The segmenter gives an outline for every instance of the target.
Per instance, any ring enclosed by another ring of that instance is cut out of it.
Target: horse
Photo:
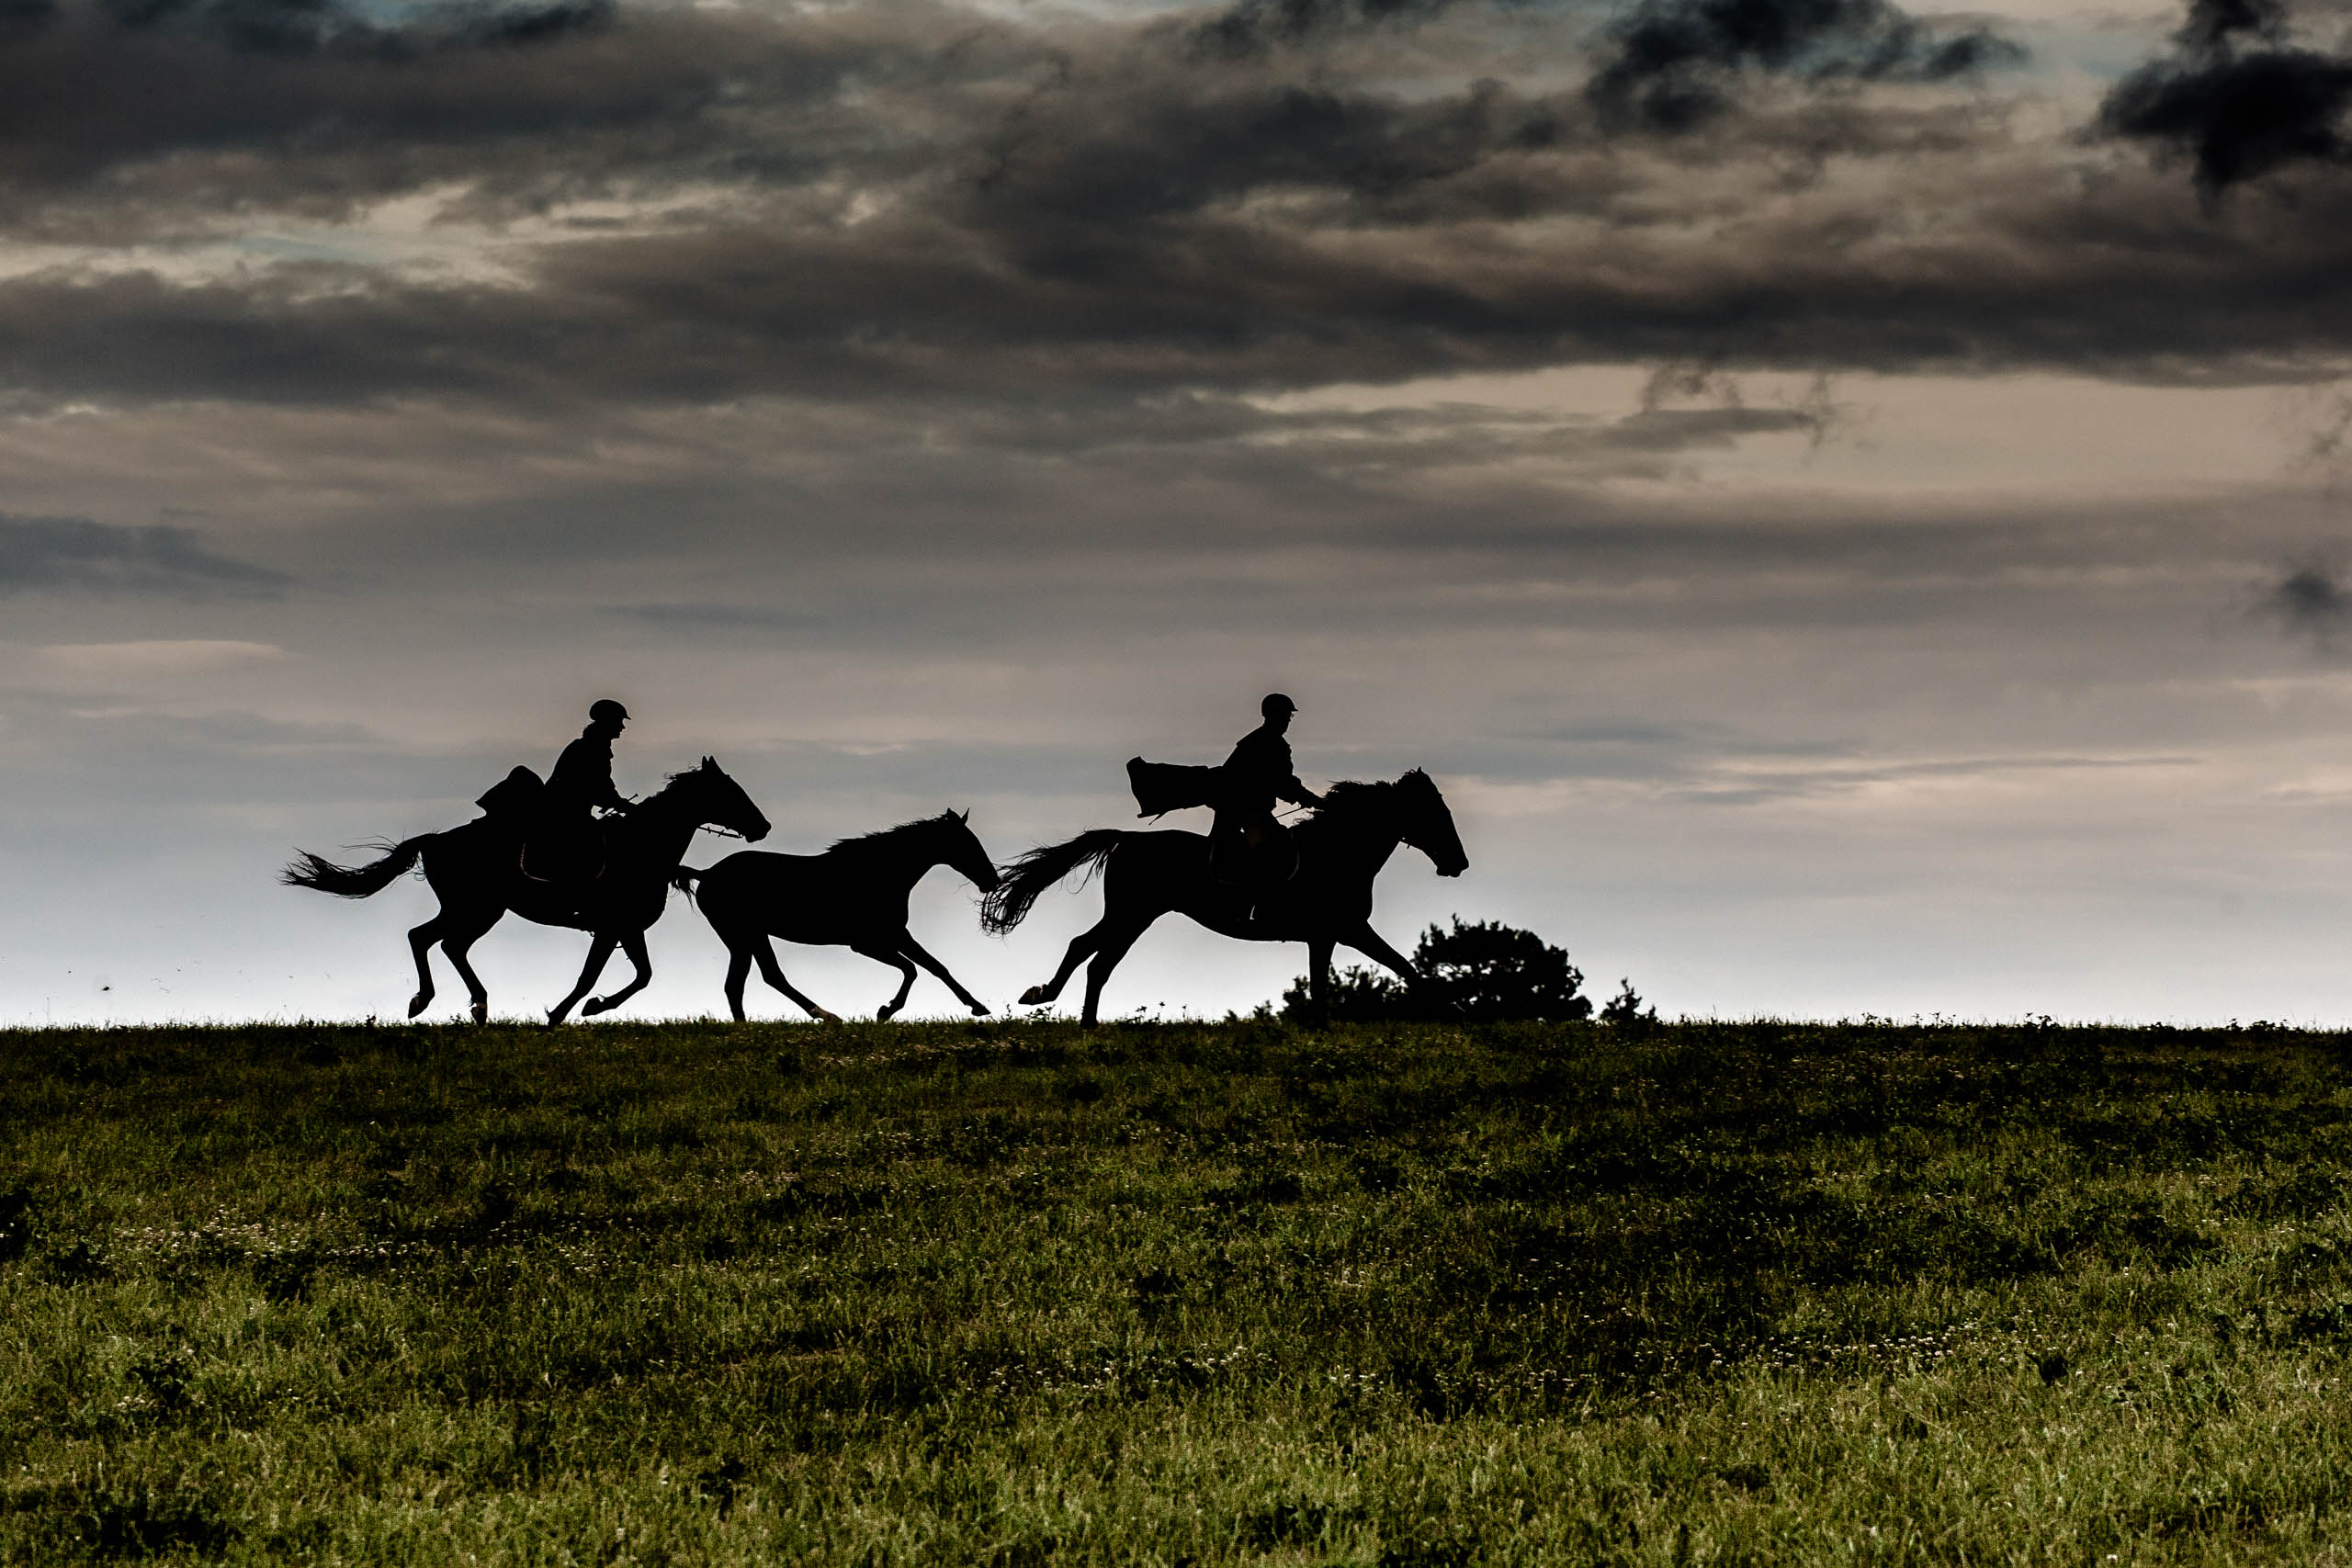
[[[1329,1005],[1330,960],[1336,944],[1351,946],[1418,987],[1426,979],[1369,924],[1374,877],[1401,841],[1423,852],[1441,876],[1459,876],[1468,863],[1451,813],[1435,784],[1418,768],[1389,783],[1335,783],[1319,808],[1294,830],[1300,863],[1291,880],[1254,889],[1218,882],[1210,875],[1209,839],[1194,832],[1096,829],[1023,855],[983,905],[983,928],[1001,934],[1017,927],[1044,890],[1081,867],[1104,874],[1104,912],[1098,923],[1073,940],[1052,979],[1023,993],[1021,1006],[1046,1005],[1055,1000],[1077,967],[1090,957],[1081,1023],[1095,1024],[1102,986],[1136,941],[1162,913],[1178,912],[1219,933],[1249,941],[1302,941],[1309,944],[1311,993],[1317,1008]]]
[[[701,909],[730,953],[725,987],[732,1017],[742,1021],[745,977],[755,960],[765,981],[813,1017],[838,1022],[838,1017],[792,987],[777,964],[770,936],[806,945],[842,945],[900,972],[902,984],[876,1017],[887,1021],[905,1006],[919,964],[942,979],[976,1017],[990,1013],[908,931],[908,901],[913,884],[943,863],[960,873],[985,895],[998,887],[996,865],[968,826],[968,813],[949,812],[836,842],[820,855],[800,856],[746,851],[737,852],[701,873],[681,872],[680,885],[692,885]]]
[[[652,976],[643,933],[663,911],[675,874],[695,832],[706,826],[757,842],[769,832],[770,824],[737,783],[706,755],[699,767],[671,776],[662,790],[607,824],[606,863],[602,874],[585,886],[553,884],[526,876],[520,866],[524,834],[511,821],[492,815],[447,831],[403,840],[369,865],[345,868],[304,851],[280,873],[283,883],[355,898],[370,897],[419,863],[442,905],[435,917],[408,932],[420,982],[407,1016],[418,1017],[435,995],[427,950],[436,942],[469,989],[473,1021],[487,1021],[488,993],[468,961],[469,949],[509,910],[538,924],[576,928],[593,933],[591,950],[576,987],[548,1016],[548,1026],[559,1025],[594,984],[617,944],[637,968],[632,982],[611,995],[587,1001],[582,1017],[616,1009],[646,986]]]

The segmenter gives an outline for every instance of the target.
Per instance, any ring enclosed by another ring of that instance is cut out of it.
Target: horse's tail
[[[1090,876],[1099,869],[1127,835],[1119,829],[1092,829],[1061,844],[1035,849],[1013,862],[996,887],[982,899],[982,929],[995,934],[1006,933],[1020,924],[1043,891],[1084,866]]]
[[[697,883],[706,874],[705,870],[681,865],[673,871],[669,878],[670,885],[687,897],[690,903],[695,901]]]
[[[284,885],[311,888],[351,898],[367,897],[379,891],[415,866],[426,844],[438,835],[425,834],[394,844],[383,844],[386,852],[378,861],[364,866],[344,867],[309,852],[298,852],[298,858],[284,867],[279,877]]]

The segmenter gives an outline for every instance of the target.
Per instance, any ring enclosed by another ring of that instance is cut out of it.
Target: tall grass
[[[366,1562],[1281,1563],[2314,1562],[2352,1529],[2348,1041],[2289,1033],[1689,1024],[1632,1040],[1595,1026],[1295,1030],[1228,1025],[596,1026],[557,1031],[277,1027],[16,1032],[0,1050],[0,1562],[162,1556]]]

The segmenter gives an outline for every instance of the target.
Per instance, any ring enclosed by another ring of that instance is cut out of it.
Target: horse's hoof
[[[563,1021],[563,1014],[560,1011],[551,1011],[547,1015],[545,1027],[551,1029],[560,1026]]]
[[[582,1013],[584,1018],[596,1016],[609,1010],[612,1004],[601,998],[591,998],[582,1005]]]
[[[976,1002],[971,1005],[970,1010],[973,1016],[978,1017],[990,1016],[991,1010],[986,1004]]]
[[[813,1017],[821,1021],[838,1024],[843,1021],[841,1016],[826,1009],[820,1008],[814,1010]]]
[[[474,1003],[469,1010],[472,1021],[478,1025],[487,1024],[487,1003]]]
[[[895,1014],[897,1008],[891,1005],[886,1004],[877,1010],[876,1021],[888,1021]]]
[[[1023,992],[1020,998],[1018,1006],[1035,1006],[1044,1005],[1051,999],[1043,986],[1033,986]]]
[[[420,1015],[429,1004],[431,999],[429,995],[420,993],[413,998],[408,1007],[406,1017],[413,1019]]]

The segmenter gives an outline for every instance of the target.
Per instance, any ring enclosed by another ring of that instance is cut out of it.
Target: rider
[[[612,745],[630,717],[621,703],[608,698],[592,704],[588,727],[564,749],[547,779],[541,829],[527,857],[526,871],[546,880],[590,880],[598,873],[600,857],[594,814],[600,808],[609,813],[627,813],[631,804],[616,791],[612,776]]]
[[[1283,833],[1272,814],[1277,799],[1306,807],[1322,803],[1295,775],[1290,748],[1284,735],[1297,705],[1285,694],[1275,693],[1261,699],[1262,725],[1240,739],[1221,768],[1210,849],[1211,874],[1218,881],[1235,885],[1284,880],[1296,867],[1267,864],[1275,858],[1265,848]]]

